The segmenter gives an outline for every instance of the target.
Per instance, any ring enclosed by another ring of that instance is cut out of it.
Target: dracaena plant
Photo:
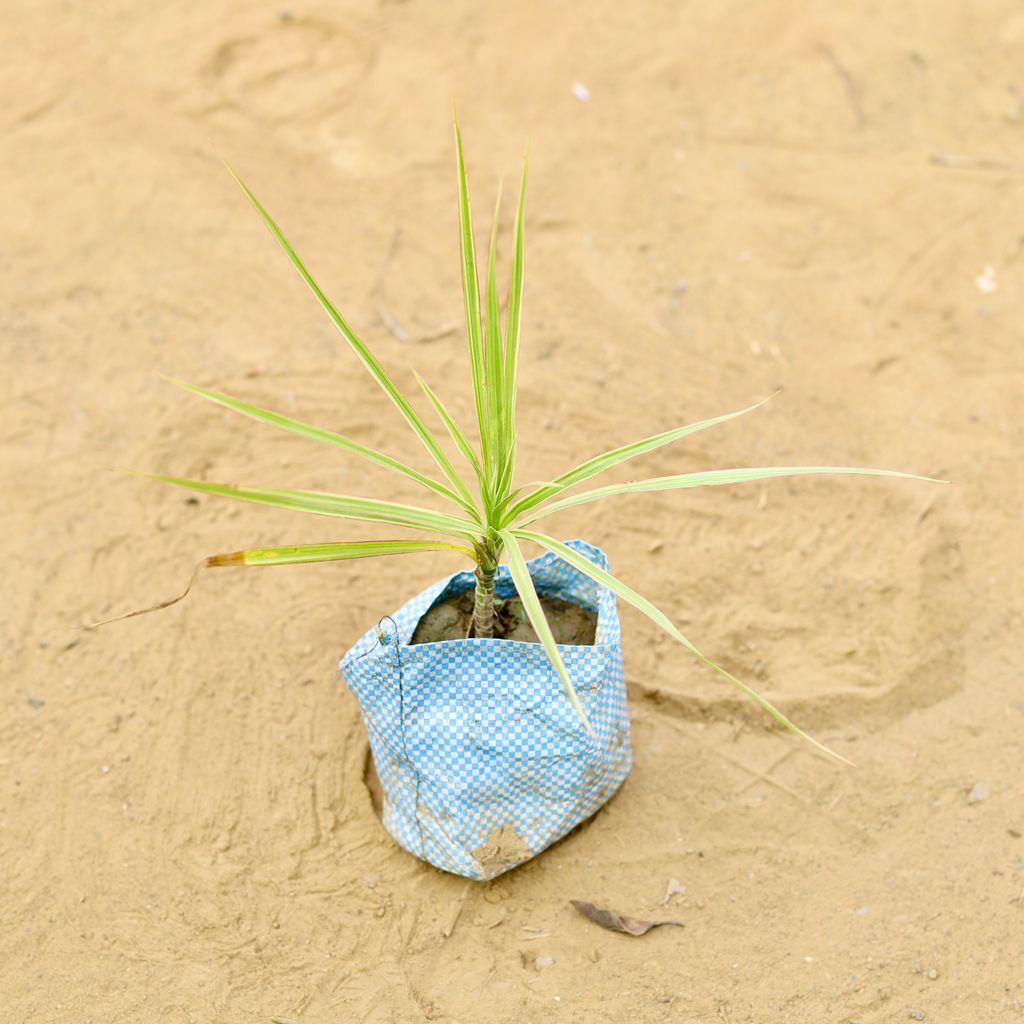
[[[723,469],[659,477],[577,491],[575,487],[622,463],[742,415],[763,404],[671,429],[590,458],[550,481],[531,485],[516,485],[517,436],[516,405],[524,272],[524,198],[527,176],[525,159],[514,224],[507,308],[503,323],[496,279],[497,204],[488,247],[484,285],[481,295],[461,136],[455,124],[462,282],[476,433],[464,431],[435,392],[417,375],[416,380],[466,466],[457,469],[439,438],[319,286],[269,213],[229,165],[230,173],[349,346],[412,429],[437,468],[431,476],[352,439],[201,387],[174,381],[195,394],[264,423],[355,455],[415,482],[446,505],[446,511],[376,499],[270,487],[238,486],[159,475],[153,479],[210,494],[331,517],[395,526],[430,535],[431,539],[388,539],[252,549],[211,556],[203,564],[210,566],[263,566],[319,562],[441,550],[462,554],[474,564],[476,580],[472,630],[476,637],[493,637],[496,571],[505,559],[522,605],[572,705],[585,726],[589,728],[521,552],[524,542],[548,550],[646,615],[695,656],[788,728],[822,751],[832,753],[788,720],[778,709],[696,648],[651,601],[571,548],[536,527],[541,520],[553,513],[623,494],[714,486],[780,477],[819,474],[865,474],[928,479],[894,471],[849,467],[772,467]]]

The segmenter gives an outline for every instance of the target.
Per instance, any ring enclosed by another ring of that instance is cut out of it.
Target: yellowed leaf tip
[[[204,564],[209,567],[218,567],[244,565],[246,561],[245,551],[239,551],[237,552],[227,553],[210,556],[205,560]]]

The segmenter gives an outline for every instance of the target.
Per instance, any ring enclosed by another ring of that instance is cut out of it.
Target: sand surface
[[[0,1020],[20,1023],[215,1024],[374,1022],[1004,1022],[1024,1013],[1024,700],[1020,532],[1024,290],[1024,17],[1019,2],[520,4],[389,2],[39,3],[8,5],[3,24],[0,294],[3,591],[0,624]],[[217,161],[212,140],[257,189],[339,305],[405,388],[422,371],[463,418],[469,411],[460,302],[449,102],[459,101],[479,223],[532,133],[521,433],[523,478],[542,479],[599,450],[785,390],[761,412],[646,458],[644,474],[760,464],[871,464],[948,477],[954,486],[856,479],[795,481],[633,497],[563,513],[550,529],[604,546],[616,570],[663,606],[695,640],[859,767],[833,766],[781,731],[630,609],[623,612],[637,763],[622,792],[591,822],[529,865],[487,885],[440,874],[397,849],[376,820],[363,778],[367,744],[356,704],[336,676],[337,658],[370,624],[461,563],[441,554],[328,566],[209,572],[183,606],[85,634],[73,625],[173,595],[203,555],[245,547],[374,536],[373,530],[202,497],[108,472],[109,466],[419,501],[416,486],[205,404],[150,375],[159,370],[294,414],[415,460],[416,442],[337,336]],[[636,938],[606,933],[574,912],[569,899],[687,923]]]

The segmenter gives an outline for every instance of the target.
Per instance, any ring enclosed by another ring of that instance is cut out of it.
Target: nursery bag
[[[489,879],[533,857],[597,811],[612,796],[630,772],[631,754],[620,632],[615,595],[550,552],[527,563],[538,595],[575,603],[597,613],[595,644],[558,646],[594,734],[590,737],[570,704],[562,684],[539,643],[476,638],[411,645],[417,623],[430,607],[475,587],[474,571],[459,572],[434,584],[364,635],[341,660],[340,670],[360,704],[384,796],[383,823],[395,840],[411,853],[444,870],[477,879]],[[602,550],[580,541],[569,541],[568,545],[606,571],[609,563]],[[495,592],[502,598],[516,595],[507,566],[499,567]]]

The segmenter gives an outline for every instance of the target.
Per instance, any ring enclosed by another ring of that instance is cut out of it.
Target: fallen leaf
[[[684,922],[673,920],[664,920],[654,921],[635,918],[620,914],[612,910],[602,909],[589,902],[576,900],[570,900],[571,904],[582,914],[600,926],[606,929],[635,936],[640,936],[645,934],[653,928],[665,925],[684,927]]]

